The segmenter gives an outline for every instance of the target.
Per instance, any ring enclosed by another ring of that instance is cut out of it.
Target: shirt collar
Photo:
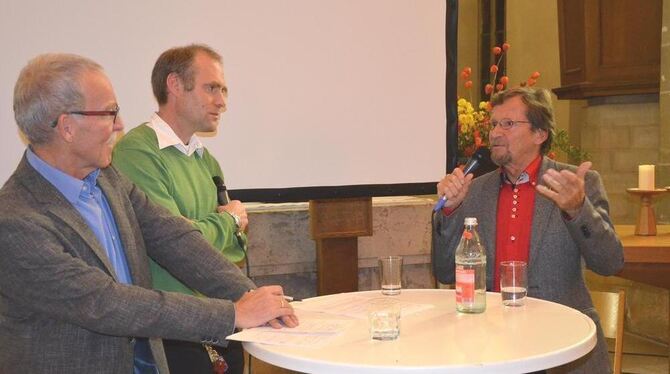
[[[153,129],[157,137],[159,149],[163,149],[168,147],[173,146],[181,152],[190,157],[195,151],[201,158],[204,151],[204,146],[198,137],[194,133],[189,141],[188,145],[184,144],[167,122],[166,122],[155,112],[147,126]]]
[[[36,171],[46,179],[73,205],[75,205],[81,193],[92,193],[97,182],[97,178],[101,169],[96,169],[88,175],[82,180],[73,177],[52,166],[47,163],[34,153],[29,146],[26,152],[27,161]]]
[[[503,168],[501,166],[500,171],[501,185],[504,184],[518,185],[530,182],[532,186],[536,186],[538,174],[541,164],[542,156],[540,155],[535,159],[533,160],[519,176],[516,181],[511,181],[506,174]]]

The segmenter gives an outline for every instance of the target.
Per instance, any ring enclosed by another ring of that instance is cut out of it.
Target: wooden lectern
[[[358,291],[358,236],[372,236],[372,197],[360,198],[310,200],[309,207],[311,236],[316,242],[317,258],[317,291],[318,295]]]

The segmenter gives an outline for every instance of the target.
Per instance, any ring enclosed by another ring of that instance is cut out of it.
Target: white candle
[[[655,165],[639,165],[639,173],[638,188],[641,190],[655,190]]]

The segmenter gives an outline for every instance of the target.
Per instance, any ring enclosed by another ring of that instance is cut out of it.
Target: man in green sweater
[[[159,108],[149,121],[129,131],[116,145],[113,155],[113,164],[149,195],[153,201],[166,207],[173,213],[191,221],[210,243],[232,262],[241,262],[245,256],[243,244],[246,239],[244,232],[248,223],[246,210],[240,201],[234,200],[225,205],[218,205],[217,190],[212,178],[216,176],[224,178],[219,164],[198,139],[195,132],[212,132],[216,130],[222,113],[226,111],[227,87],[224,79],[221,56],[207,45],[190,45],[167,50],[158,58],[152,73],[152,86]],[[231,341],[227,348],[217,352],[210,347],[188,342],[164,340],[166,354],[171,373],[212,373],[212,363],[220,353],[230,367],[227,373],[241,373],[244,365],[241,344]],[[155,289],[196,294],[154,261],[150,264]]]

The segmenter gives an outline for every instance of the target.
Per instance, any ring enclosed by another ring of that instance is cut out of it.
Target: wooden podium
[[[310,224],[311,236],[316,242],[317,258],[317,291],[318,295],[358,291],[358,236],[372,236],[372,197],[360,198],[310,200],[309,205]]]

